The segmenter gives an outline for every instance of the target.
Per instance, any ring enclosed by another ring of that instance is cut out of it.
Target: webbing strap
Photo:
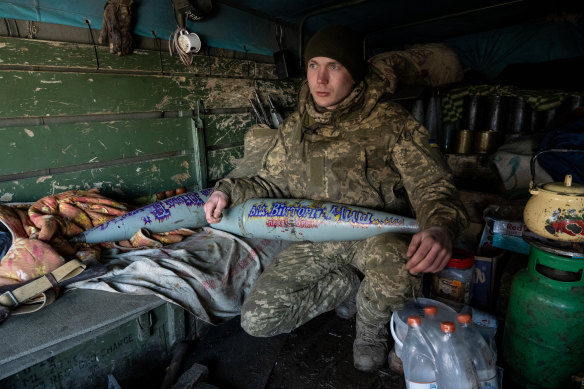
[[[7,308],[12,310],[12,314],[22,314],[36,311],[51,303],[57,298],[59,283],[80,274],[87,266],[78,260],[73,259],[51,272],[11,291],[6,292],[0,295],[0,306]]]

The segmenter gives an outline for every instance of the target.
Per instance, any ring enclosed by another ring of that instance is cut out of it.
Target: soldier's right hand
[[[214,191],[209,198],[205,204],[204,209],[207,222],[211,224],[220,222],[223,216],[223,210],[226,208],[229,201],[229,197],[224,193],[220,191]]]

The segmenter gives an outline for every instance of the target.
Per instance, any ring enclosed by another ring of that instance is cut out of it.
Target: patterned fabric
[[[481,96],[496,96],[519,97],[523,98],[532,109],[538,111],[543,111],[560,106],[564,100],[573,95],[573,93],[553,90],[520,90],[512,86],[488,85],[476,85],[457,88],[451,90],[443,96],[441,103],[443,123],[455,122],[463,117],[463,105],[465,96],[472,96],[476,95]]]
[[[70,243],[68,239],[79,233],[117,217],[133,209],[130,205],[115,201],[99,194],[97,189],[85,191],[69,191],[42,198],[27,209],[18,208],[0,204],[0,221],[12,234],[12,244],[8,251],[0,261],[0,286],[17,283],[33,279],[53,271],[68,259],[75,258],[82,260],[99,259],[102,247],[115,247],[128,249],[150,247],[160,247],[164,244],[178,242],[186,235],[193,234],[190,230],[183,229],[160,234],[151,234],[146,231],[137,231],[135,236],[129,241],[115,242],[107,242],[100,244]]]
[[[332,310],[348,297],[353,289],[351,285],[360,283],[354,269],[358,269],[364,275],[356,300],[360,317],[364,322],[377,324],[387,322],[393,310],[398,309],[412,296],[420,296],[421,288],[421,275],[413,276],[404,267],[406,260],[404,256],[410,237],[396,234],[380,234],[361,241],[302,243],[293,244],[283,251],[259,278],[242,308],[241,323],[245,331],[255,336],[270,336],[285,332],[289,332],[322,313]]]
[[[403,51],[392,51],[379,54],[369,59],[374,71],[387,80],[389,93],[394,93],[400,84],[407,85],[421,85],[440,86],[462,81],[464,74],[462,67],[455,52],[444,43],[415,44]]]
[[[0,286],[13,284],[33,279],[43,275],[54,270],[65,263],[65,259],[61,256],[47,243],[36,239],[29,239],[20,218],[26,218],[26,213],[20,209],[16,209],[0,204],[0,221],[11,234],[12,238],[12,242],[11,246],[0,262]]]
[[[229,195],[232,207],[251,198],[302,198],[335,202],[381,210],[392,213],[410,215],[410,203],[421,228],[440,226],[449,229],[456,237],[467,223],[467,217],[452,180],[452,175],[439,150],[431,146],[428,137],[428,131],[398,104],[381,99],[384,92],[384,80],[371,73],[366,77],[367,83],[356,87],[354,95],[344,100],[334,112],[319,113],[313,102],[306,83],[302,86],[299,96],[299,111],[291,115],[282,125],[262,161],[258,175],[247,178],[227,178],[219,181],[214,188]]]
[[[229,195],[232,206],[251,198],[303,198],[343,203],[407,215],[413,210],[422,229],[434,226],[446,227],[455,237],[467,225],[468,219],[453,183],[451,173],[437,148],[431,147],[427,130],[399,105],[382,98],[385,92],[385,81],[371,72],[333,112],[319,112],[305,82],[299,91],[299,110],[288,118],[280,128],[263,158],[257,175],[246,178],[227,178],[219,181],[214,188]],[[333,308],[345,298],[348,280],[347,269],[359,269],[365,276],[357,298],[360,318],[375,323],[388,322],[391,310],[405,301],[406,296],[411,296],[413,281],[404,269],[406,242],[394,245],[391,234],[384,238],[371,238],[358,243],[318,244],[308,243],[294,246],[281,255],[263,273],[243,308],[242,324],[255,334],[271,334],[288,331],[320,313]],[[346,257],[339,261],[336,257],[345,253]]]

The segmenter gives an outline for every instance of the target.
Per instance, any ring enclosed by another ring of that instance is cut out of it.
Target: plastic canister
[[[432,276],[430,287],[430,298],[446,303],[458,311],[466,304],[470,303],[472,295],[472,281],[474,269],[474,254],[466,250],[454,248],[452,257],[445,268]]]
[[[408,318],[409,329],[403,347],[404,356],[403,361],[404,376],[407,389],[436,389],[436,371],[434,363],[434,358],[429,345],[422,332],[420,316],[413,315]]]

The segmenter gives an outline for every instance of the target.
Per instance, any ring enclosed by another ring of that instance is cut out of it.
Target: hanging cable
[[[184,64],[188,66],[192,64],[193,60],[193,54],[185,51],[178,43],[178,38],[180,34],[188,34],[188,31],[184,29],[179,27],[175,31],[169,38],[169,50],[171,57],[175,51],[178,54],[180,59]]]
[[[90,24],[90,22],[86,17],[85,22],[88,27],[90,39],[91,39],[91,43],[92,43],[94,47],[94,51],[96,60],[96,69],[99,70],[99,68],[100,68],[98,55],[97,48],[92,32]]]

